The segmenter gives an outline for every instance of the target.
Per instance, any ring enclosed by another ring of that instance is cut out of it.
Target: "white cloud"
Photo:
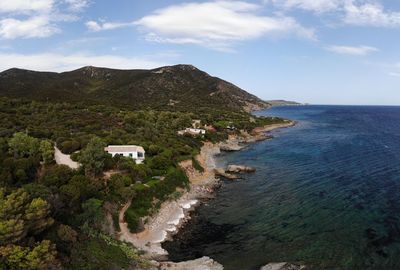
[[[43,13],[44,12],[48,12],[53,8],[54,0],[0,0],[0,12],[5,13],[3,12],[22,13],[39,12]]]
[[[15,67],[19,68],[46,71],[67,71],[90,65],[94,66],[123,69],[141,69],[154,68],[167,65],[167,63],[156,61],[149,59],[137,57],[124,57],[112,55],[99,55],[77,54],[67,55],[50,53],[36,54],[18,54],[0,53],[0,70],[4,70]]]
[[[47,37],[60,32],[59,23],[62,22],[74,21],[78,19],[76,14],[89,5],[89,0],[0,0],[0,13],[1,17],[0,22],[0,38],[4,39],[27,38],[40,38]],[[62,13],[60,10],[64,9]]]
[[[357,56],[364,56],[374,52],[378,52],[380,50],[376,48],[368,46],[342,46],[332,45],[334,46],[330,46],[326,47],[326,50],[336,53],[341,54]]]
[[[324,12],[336,10],[340,8],[343,3],[344,0],[266,0],[263,2],[268,3],[272,3],[277,6],[284,9],[291,9],[295,8],[300,9],[311,11],[318,13],[322,13]]]
[[[344,21],[349,24],[363,26],[388,27],[396,27],[400,26],[400,12],[385,11],[383,5],[376,3],[367,3],[359,5],[355,5],[353,0],[348,0],[344,6],[345,12],[345,16]]]
[[[46,37],[50,36],[55,33],[59,32],[59,29],[50,23],[48,17],[44,16],[39,16],[37,17],[32,17],[28,19],[24,20],[19,20],[11,18],[0,20],[0,36],[6,39],[24,38],[41,37]]]
[[[360,26],[387,27],[400,27],[400,12],[396,11],[385,10],[385,8],[380,0],[264,0],[264,3],[271,4],[285,11],[293,9],[301,9],[321,14],[328,12],[335,13],[338,17],[336,18],[346,24]]]
[[[280,16],[270,17],[258,15],[258,13],[262,7],[258,5],[240,1],[210,1],[212,2],[194,3],[187,3],[178,5],[174,5],[156,11],[152,14],[144,17],[137,21],[121,23],[119,22],[102,22],[90,21],[86,22],[87,28],[92,31],[97,31],[110,30],[125,27],[137,26],[146,33],[146,40],[154,42],[180,44],[193,44],[224,51],[231,50],[232,45],[236,42],[258,38],[264,36],[278,36],[290,34],[309,39],[315,39],[314,30],[301,26],[295,19],[288,17]]]
[[[89,21],[87,22],[86,23],[86,27],[90,30],[95,32],[99,31],[110,30],[134,25],[134,23],[115,23],[103,22]]]
[[[69,9],[73,11],[78,12],[82,11],[84,9],[89,6],[90,2],[89,0],[65,0],[65,2],[69,5]]]
[[[187,3],[179,5],[174,5],[154,12],[153,14],[146,16],[134,23],[147,33],[147,39],[153,41],[164,43],[187,44],[194,44],[217,49],[230,49],[233,43],[251,39],[255,39],[264,36],[272,36],[292,34],[303,38],[314,39],[314,30],[303,27],[293,18],[281,16],[268,17],[259,15],[258,12],[262,7],[258,5],[240,1],[211,1],[213,2],[191,3]]]

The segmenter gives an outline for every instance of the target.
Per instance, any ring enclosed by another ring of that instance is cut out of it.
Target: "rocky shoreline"
[[[119,223],[121,230],[119,234],[119,239],[131,243],[139,249],[144,251],[147,258],[154,260],[154,266],[159,269],[168,270],[183,270],[187,269],[200,270],[222,270],[223,266],[209,258],[205,257],[196,260],[176,263],[166,261],[168,258],[168,252],[162,248],[161,244],[165,241],[170,240],[172,236],[178,232],[191,217],[191,213],[199,205],[201,200],[207,199],[214,196],[214,191],[219,187],[221,177],[229,179],[236,179],[241,178],[236,174],[253,172],[255,168],[238,165],[230,165],[225,169],[217,168],[215,161],[215,156],[221,153],[221,151],[239,151],[246,147],[247,144],[272,138],[269,132],[276,129],[291,127],[297,123],[287,120],[285,123],[271,125],[254,129],[251,133],[242,132],[242,135],[230,135],[227,141],[214,144],[209,142],[205,143],[201,149],[200,153],[196,158],[200,165],[204,168],[204,172],[199,172],[194,168],[191,160],[187,160],[180,163],[180,165],[185,171],[190,181],[191,185],[190,190],[185,192],[178,200],[172,200],[164,202],[157,214],[148,218],[143,232],[134,234],[130,232],[124,219],[124,212],[128,209],[130,204],[126,204],[120,212]],[[285,269],[287,268],[270,268],[273,270]]]

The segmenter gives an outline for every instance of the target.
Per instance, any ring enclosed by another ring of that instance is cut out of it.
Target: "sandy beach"
[[[119,239],[129,242],[138,248],[146,252],[147,257],[158,259],[167,259],[168,252],[161,247],[161,243],[165,241],[172,235],[178,232],[179,228],[190,218],[190,214],[202,199],[211,197],[219,181],[215,176],[214,171],[216,167],[214,157],[221,152],[218,146],[210,143],[205,143],[202,148],[200,155],[197,156],[197,159],[204,169],[204,172],[199,172],[193,168],[191,160],[181,162],[180,165],[186,172],[190,181],[190,190],[186,192],[177,200],[170,200],[163,203],[157,213],[153,216],[148,218],[143,231],[139,233],[131,233],[128,228],[127,224],[124,220],[124,214],[131,204],[127,203],[121,210],[119,214],[119,223],[121,230],[119,235]]]

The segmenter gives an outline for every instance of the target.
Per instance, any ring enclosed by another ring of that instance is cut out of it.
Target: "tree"
[[[42,159],[45,164],[49,164],[53,162],[54,160],[54,148],[51,142],[47,140],[43,140],[40,142],[40,146],[39,148],[42,158]]]
[[[92,176],[94,176],[102,172],[104,166],[104,162],[108,154],[104,151],[105,143],[99,138],[94,136],[89,142],[85,149],[81,151],[81,154],[79,158],[79,162],[84,166],[86,174]]]
[[[26,222],[29,232],[33,234],[37,234],[41,232],[53,224],[54,220],[51,218],[47,218],[50,214],[50,205],[46,201],[41,198],[34,198],[26,208],[24,218]]]
[[[27,254],[26,259],[28,262],[29,268],[37,269],[50,268],[45,266],[56,263],[55,262],[57,253],[55,249],[55,246],[48,240],[43,240],[40,244],[36,246]]]
[[[15,158],[27,156],[34,156],[38,154],[39,152],[39,148],[40,144],[38,139],[28,136],[26,133],[20,132],[14,134],[12,138],[9,141],[9,145],[10,149],[14,155]]]
[[[63,142],[59,145],[57,145],[63,153],[67,154],[71,154],[76,151],[80,149],[81,146],[79,142],[75,140],[68,140]]]
[[[92,196],[96,194],[96,187],[94,181],[92,181],[87,177],[83,175],[74,175],[66,185],[61,186],[60,191],[63,195],[67,197],[70,206],[80,206],[80,203],[85,200]]]
[[[107,183],[108,193],[108,199],[115,202],[124,203],[129,200],[133,197],[135,192],[132,186],[133,182],[131,178],[131,177],[125,175],[117,174],[116,174],[111,176]]]
[[[149,147],[147,152],[149,153],[147,154],[154,155],[155,155],[161,152],[161,148],[158,145],[152,144]]]
[[[26,234],[26,231],[24,225],[24,221],[20,219],[10,219],[6,220],[1,220],[0,223],[0,244],[13,243],[17,242],[24,238]]]
[[[98,226],[104,219],[105,218],[104,213],[102,206],[103,206],[103,201],[93,198],[91,198],[82,204],[83,214],[81,215],[81,219],[84,220],[84,223],[94,226]]]
[[[57,230],[57,235],[62,241],[67,242],[76,242],[77,240],[78,233],[68,225],[60,224]]]
[[[68,167],[69,166],[63,165],[55,165],[45,169],[43,176],[39,179],[40,183],[41,183],[49,187],[53,186],[58,187],[59,187],[67,183],[72,178],[73,174],[73,170]]]
[[[50,269],[50,266],[54,266],[58,265],[56,258],[57,253],[53,244],[48,240],[44,240],[37,244],[32,248],[11,244],[4,246],[0,246],[0,267],[8,269]]]
[[[19,189],[7,195],[4,189],[0,189],[0,245],[14,243],[18,242],[28,234],[32,234],[34,235],[39,233],[53,224],[54,220],[49,216],[50,212],[50,206],[47,202],[40,198],[38,198],[31,200],[25,190]]]

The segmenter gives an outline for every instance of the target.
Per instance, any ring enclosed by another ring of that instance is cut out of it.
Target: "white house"
[[[206,131],[205,129],[195,128],[188,128],[185,130],[189,133],[197,135],[203,135],[207,132]]]
[[[181,135],[185,134],[198,135],[202,135],[206,134],[206,130],[205,129],[193,128],[187,128],[184,130],[178,131],[178,134]]]
[[[145,157],[145,151],[143,147],[134,145],[108,145],[104,150],[113,156],[120,155],[125,157],[129,157],[133,159],[135,159],[136,164],[140,164],[144,161]]]

